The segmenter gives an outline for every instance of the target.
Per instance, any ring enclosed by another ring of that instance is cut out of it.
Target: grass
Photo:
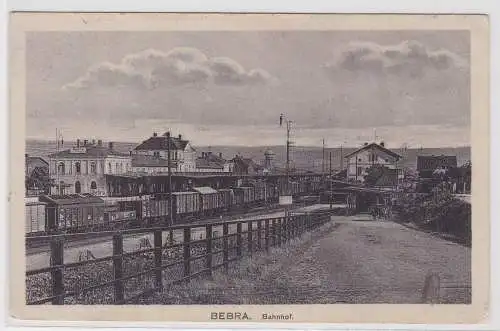
[[[294,258],[311,245],[317,237],[334,229],[336,225],[331,221],[316,229],[305,233],[298,237],[294,238],[278,247],[272,247],[269,252],[261,251],[245,257],[233,264],[226,273],[224,270],[215,271],[210,279],[195,279],[188,283],[173,286],[160,293],[141,302],[147,304],[237,304],[268,304],[287,303],[294,294],[283,276],[287,268],[295,262]]]

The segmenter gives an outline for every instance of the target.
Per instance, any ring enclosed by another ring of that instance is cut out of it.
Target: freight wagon
[[[174,214],[173,217],[175,222],[178,223],[187,218],[189,218],[198,214],[200,210],[200,200],[198,192],[172,192],[173,202],[173,210]]]
[[[218,191],[221,201],[221,210],[222,212],[227,211],[229,211],[233,209],[236,203],[235,198],[234,191],[231,189],[219,189]]]
[[[30,201],[25,203],[25,228],[26,234],[39,234],[44,232],[46,228],[46,203],[42,202],[34,201]]]
[[[243,187],[238,187],[233,189],[235,196],[236,201],[236,205],[238,205],[238,207],[242,207],[247,208],[251,206],[251,204],[253,204],[255,200],[254,189],[253,187],[245,187],[241,186]]]
[[[47,231],[56,231],[71,232],[79,230],[96,230],[101,228],[105,225],[104,214],[104,210],[105,206],[104,202],[101,198],[93,196],[89,194],[69,194],[71,195],[47,196],[40,196],[40,201],[46,203]]]
[[[214,215],[222,207],[219,192],[209,187],[196,187],[192,189],[199,194],[200,202],[200,214],[206,216],[210,215]]]

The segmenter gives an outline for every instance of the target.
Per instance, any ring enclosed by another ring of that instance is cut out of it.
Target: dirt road
[[[284,275],[289,288],[308,289],[306,298],[300,298],[300,291],[297,291],[299,301],[322,303],[344,302],[349,303],[420,303],[425,276],[430,272],[436,272],[441,278],[441,300],[448,302],[470,302],[470,262],[470,249],[391,222],[358,221],[342,220],[336,230],[316,241]]]

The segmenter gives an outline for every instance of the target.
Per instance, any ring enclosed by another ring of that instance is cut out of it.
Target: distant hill
[[[214,146],[212,147],[195,147],[198,153],[210,151],[214,153],[222,153],[224,158],[231,159],[238,154],[253,159],[259,163],[263,161],[264,157],[264,153],[267,149],[271,149],[275,154],[275,165],[283,167],[286,161],[286,152],[284,146],[262,146],[252,147],[230,146]],[[391,149],[396,153],[400,154],[404,157],[401,163],[404,167],[416,168],[417,155],[456,155],[459,165],[464,163],[469,160],[471,156],[470,147],[446,147],[444,148],[435,148],[409,149],[405,151],[398,149]],[[322,157],[322,147],[302,147],[298,146],[292,148],[290,157],[292,162],[297,168],[317,171],[321,171],[323,162]],[[56,141],[26,140],[26,153],[32,156],[46,157],[50,154],[56,151]],[[341,156],[355,151],[355,148],[344,148],[341,153],[340,148],[327,148],[325,152],[325,167],[328,171],[329,165],[329,153],[332,152],[332,167],[335,171],[340,168]],[[138,143],[130,142],[115,142],[114,145],[116,150],[127,153],[135,147]],[[76,143],[69,141],[64,144],[65,149],[69,148]]]

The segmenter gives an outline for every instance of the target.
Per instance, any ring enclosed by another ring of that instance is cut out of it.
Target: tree
[[[384,174],[388,169],[388,168],[382,165],[372,165],[367,171],[367,173],[364,178],[365,184],[369,186],[374,186],[377,182]]]

